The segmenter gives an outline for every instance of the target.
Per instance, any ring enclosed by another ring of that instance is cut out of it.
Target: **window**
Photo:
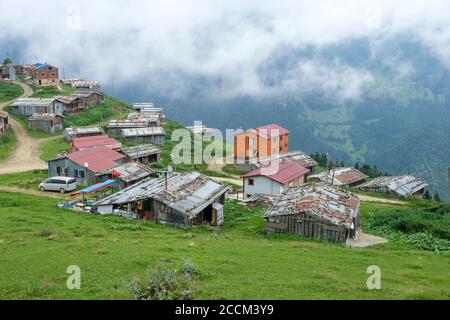
[[[61,167],[57,167],[56,170],[56,172],[58,176],[62,174],[62,168]]]
[[[84,178],[85,176],[85,172],[80,170],[79,172],[79,176],[80,178]]]
[[[254,138],[250,138],[249,141],[249,145],[253,147],[256,146],[256,139]]]
[[[254,179],[248,179],[248,185],[250,186],[254,186]]]
[[[78,170],[74,170],[74,175],[75,177],[79,177],[79,171]]]

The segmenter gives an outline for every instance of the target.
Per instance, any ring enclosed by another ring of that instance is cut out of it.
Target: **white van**
[[[52,177],[42,182],[39,186],[40,191],[44,192],[45,191],[58,191],[62,193],[68,192],[76,190],[77,185],[75,179],[70,177]]]

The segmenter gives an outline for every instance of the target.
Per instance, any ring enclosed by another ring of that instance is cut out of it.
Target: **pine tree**
[[[432,198],[431,194],[430,194],[429,190],[426,190],[425,195],[424,193],[424,198],[428,200],[431,200]]]

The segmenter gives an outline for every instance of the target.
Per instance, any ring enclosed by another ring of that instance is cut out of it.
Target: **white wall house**
[[[242,175],[243,183],[243,193],[245,199],[249,198],[256,194],[264,194],[276,196],[283,192],[287,187],[298,186],[307,182],[307,174],[311,171],[302,166],[297,162],[292,162],[286,161],[279,164],[278,170],[269,174],[270,170],[265,170],[269,166],[262,167],[252,171],[243,176]]]

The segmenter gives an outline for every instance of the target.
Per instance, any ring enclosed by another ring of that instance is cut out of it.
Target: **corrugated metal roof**
[[[307,167],[314,167],[318,165],[316,161],[301,151],[291,151],[284,154],[275,154],[270,157],[249,159],[249,163],[257,166],[266,165],[273,161],[294,161],[299,162],[302,166]]]
[[[134,162],[129,162],[131,163],[126,163],[113,168],[108,169],[104,171],[97,173],[97,175],[103,175],[110,174],[114,171],[121,175],[114,177],[128,183],[133,181],[140,180],[149,176],[155,172],[152,169],[142,164]]]
[[[125,156],[109,148],[101,146],[102,147],[96,147],[74,152],[67,154],[65,157],[78,164],[81,166],[86,167],[91,171],[95,173],[116,167],[119,165],[116,161],[125,157]]]
[[[256,169],[242,176],[246,178],[258,176],[263,176],[280,183],[284,185],[285,184],[290,182],[299,177],[306,175],[310,170],[304,167],[296,162],[288,161],[284,161],[286,162],[273,163],[269,165]],[[271,166],[272,167],[278,170],[271,170]]]
[[[149,126],[149,121],[145,119],[141,118],[140,119],[130,120],[110,120],[107,126],[109,129],[116,128],[145,128]]]
[[[54,102],[54,99],[31,98],[30,98],[19,98],[10,106],[15,107],[33,107],[48,106]]]
[[[36,113],[34,114],[28,118],[28,121],[39,121],[46,120],[50,121],[56,118],[64,118],[64,115],[54,114],[43,113],[41,114]]]
[[[161,127],[148,127],[146,128],[126,129],[122,129],[122,136],[125,137],[131,137],[146,136],[161,135],[165,135],[165,130]]]
[[[428,184],[411,175],[407,175],[403,176],[388,176],[378,177],[358,187],[364,189],[371,189],[386,188],[400,195],[404,196],[408,196],[428,187]]]
[[[344,168],[336,168],[332,169],[329,173],[325,172],[318,174],[310,176],[310,179],[317,179],[324,182],[331,183],[332,179],[334,185],[348,185],[365,179],[369,176],[367,176],[358,170],[350,167]],[[334,175],[334,181],[333,178],[333,173]]]
[[[117,149],[119,148],[123,145],[118,141],[105,135],[100,135],[98,136],[92,136],[75,138],[72,140],[72,144],[75,148],[80,150],[88,148],[90,148],[98,146],[104,146],[113,149]]]
[[[297,187],[288,188],[276,198],[271,207],[265,212],[264,217],[270,217],[288,215],[295,215],[305,213],[314,215],[332,224],[344,226],[348,228],[352,228],[353,217],[357,216],[359,212],[359,198],[353,194],[323,183],[320,183],[315,186],[309,184]]]
[[[143,157],[155,154],[159,154],[160,150],[155,146],[151,144],[142,144],[144,145],[139,145],[131,147],[126,148],[122,148],[121,151],[129,157],[133,159],[137,157]]]
[[[214,180],[197,172],[190,172],[192,173],[175,174],[168,177],[168,186],[167,190],[164,189],[164,178],[152,179],[147,179],[120,191],[94,204],[96,206],[130,203],[147,199],[153,198],[171,207],[176,210],[183,212],[191,216],[194,216],[208,205],[213,202],[226,192],[229,191],[229,187],[225,186]]]
[[[102,131],[100,127],[94,126],[88,126],[84,127],[76,127],[66,128],[65,131],[67,134],[72,135],[81,134],[85,134],[102,133]]]

